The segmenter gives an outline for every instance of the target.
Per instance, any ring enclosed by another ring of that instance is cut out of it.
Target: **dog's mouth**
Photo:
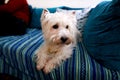
[[[72,40],[70,38],[66,37],[63,37],[59,38],[55,38],[53,39],[53,43],[59,45],[68,45],[72,43]]]

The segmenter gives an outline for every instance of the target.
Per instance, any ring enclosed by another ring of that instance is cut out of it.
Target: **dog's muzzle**
[[[52,42],[53,43],[59,45],[60,44],[64,44],[68,45],[72,43],[73,42],[71,38],[66,36],[60,36],[62,37],[56,36],[55,36],[51,38]]]

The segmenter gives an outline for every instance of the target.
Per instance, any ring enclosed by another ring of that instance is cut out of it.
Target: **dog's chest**
[[[47,55],[51,56],[52,57],[53,57],[60,54],[60,51],[63,49],[61,47],[63,46],[50,46],[47,50]]]

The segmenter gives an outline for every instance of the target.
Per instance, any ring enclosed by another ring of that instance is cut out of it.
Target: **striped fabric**
[[[99,64],[88,55],[82,43],[78,43],[76,48],[73,51],[73,55],[59,66],[55,69],[49,74],[44,74],[44,72],[42,71],[37,71],[35,66],[34,57],[36,49],[40,46],[43,41],[42,33],[41,30],[33,29],[28,29],[28,33],[22,36],[17,36],[1,37],[0,40],[0,73],[6,73],[17,77],[21,79],[22,80],[120,80],[120,73],[114,71],[108,70],[110,69],[105,68]]]

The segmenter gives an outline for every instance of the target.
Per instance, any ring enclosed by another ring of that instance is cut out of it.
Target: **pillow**
[[[120,71],[120,2],[118,6],[118,4],[119,0],[114,0],[112,1],[107,1],[99,3],[91,12],[89,15],[88,19],[85,26],[84,25],[83,38],[83,43],[88,51],[88,55],[89,54],[97,61],[102,65],[112,70]]]
[[[91,9],[89,6],[88,8],[74,9],[75,8],[71,9],[67,10],[69,9],[63,9],[57,8],[57,10],[55,11],[59,12],[70,13],[75,12],[77,21],[77,26],[78,30],[82,31],[82,29],[86,22],[90,11]]]

